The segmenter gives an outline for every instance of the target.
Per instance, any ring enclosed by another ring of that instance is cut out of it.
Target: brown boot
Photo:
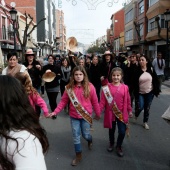
[[[82,157],[82,153],[80,152],[76,152],[76,158],[74,159],[73,160],[71,164],[73,166],[75,166],[81,161]]]

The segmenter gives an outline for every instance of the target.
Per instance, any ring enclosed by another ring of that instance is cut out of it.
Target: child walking
[[[116,151],[118,155],[118,156],[122,157],[124,155],[122,149],[122,145],[125,135],[127,127],[129,116],[129,115],[132,116],[132,111],[128,86],[122,83],[123,73],[122,69],[118,67],[112,69],[110,77],[111,81],[111,83],[109,83],[105,86],[102,87],[102,91],[100,105],[101,112],[105,107],[104,118],[104,128],[109,128],[109,138],[110,144],[107,150],[110,152],[114,151],[113,150],[115,138],[116,123],[117,123],[118,129],[118,136],[116,146]]]
[[[72,75],[70,81],[68,85],[66,85],[65,90],[60,102],[55,110],[50,115],[50,117],[57,114],[62,111],[69,102],[70,101],[69,113],[70,117],[72,131],[76,156],[76,158],[72,160],[71,166],[75,166],[81,161],[82,157],[82,148],[80,138],[82,133],[83,138],[88,142],[88,148],[91,149],[92,147],[92,137],[90,133],[90,127],[92,123],[92,117],[93,107],[96,114],[95,119],[99,121],[100,115],[100,110],[98,102],[98,100],[94,86],[90,83],[89,83],[86,71],[85,70],[82,66],[76,66],[73,70]]]
[[[15,78],[18,79],[25,88],[26,92],[27,92],[30,103],[34,109],[36,111],[36,105],[40,107],[43,111],[46,118],[49,114],[48,108],[45,102],[41,97],[35,88],[33,87],[28,75],[23,72],[18,72],[20,73],[16,73]],[[38,112],[35,113],[37,113],[38,118],[40,116]]]

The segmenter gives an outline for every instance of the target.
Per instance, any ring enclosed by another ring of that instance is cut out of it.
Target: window
[[[149,0],[149,7],[153,5],[160,0]]]
[[[130,10],[130,11],[125,14],[125,23],[126,23],[130,22],[133,18],[133,9]]]
[[[139,15],[143,13],[144,11],[144,1],[141,1],[139,4]]]
[[[140,36],[143,36],[144,34],[144,30],[143,25],[144,27],[143,23],[139,25],[139,28]]]
[[[132,34],[133,30],[132,29],[128,31],[127,31],[125,35],[125,40],[128,41],[133,39],[133,35]]]
[[[157,29],[157,25],[155,19],[156,18],[153,18],[149,20],[148,23],[148,32],[153,31],[151,30]]]

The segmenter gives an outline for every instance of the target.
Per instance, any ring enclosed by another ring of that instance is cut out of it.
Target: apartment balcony
[[[147,33],[146,40],[149,41],[155,41],[160,39],[161,36],[162,38],[166,39],[166,28],[162,28],[160,34],[160,36],[158,36],[158,29],[155,29],[150,32]]]
[[[14,44],[14,42],[13,31],[6,28],[0,28],[0,40],[1,44]]]
[[[170,0],[159,0],[159,1],[150,7],[149,8],[146,14],[147,18],[150,19],[158,15],[163,14],[166,10],[166,9],[170,8]]]

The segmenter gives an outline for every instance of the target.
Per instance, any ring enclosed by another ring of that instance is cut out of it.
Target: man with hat
[[[102,57],[101,69],[99,70],[101,71],[100,74],[100,78],[102,85],[106,85],[109,81],[111,71],[115,66],[116,68],[116,65],[113,60],[113,56],[111,52],[109,51],[105,51],[105,52]]]

